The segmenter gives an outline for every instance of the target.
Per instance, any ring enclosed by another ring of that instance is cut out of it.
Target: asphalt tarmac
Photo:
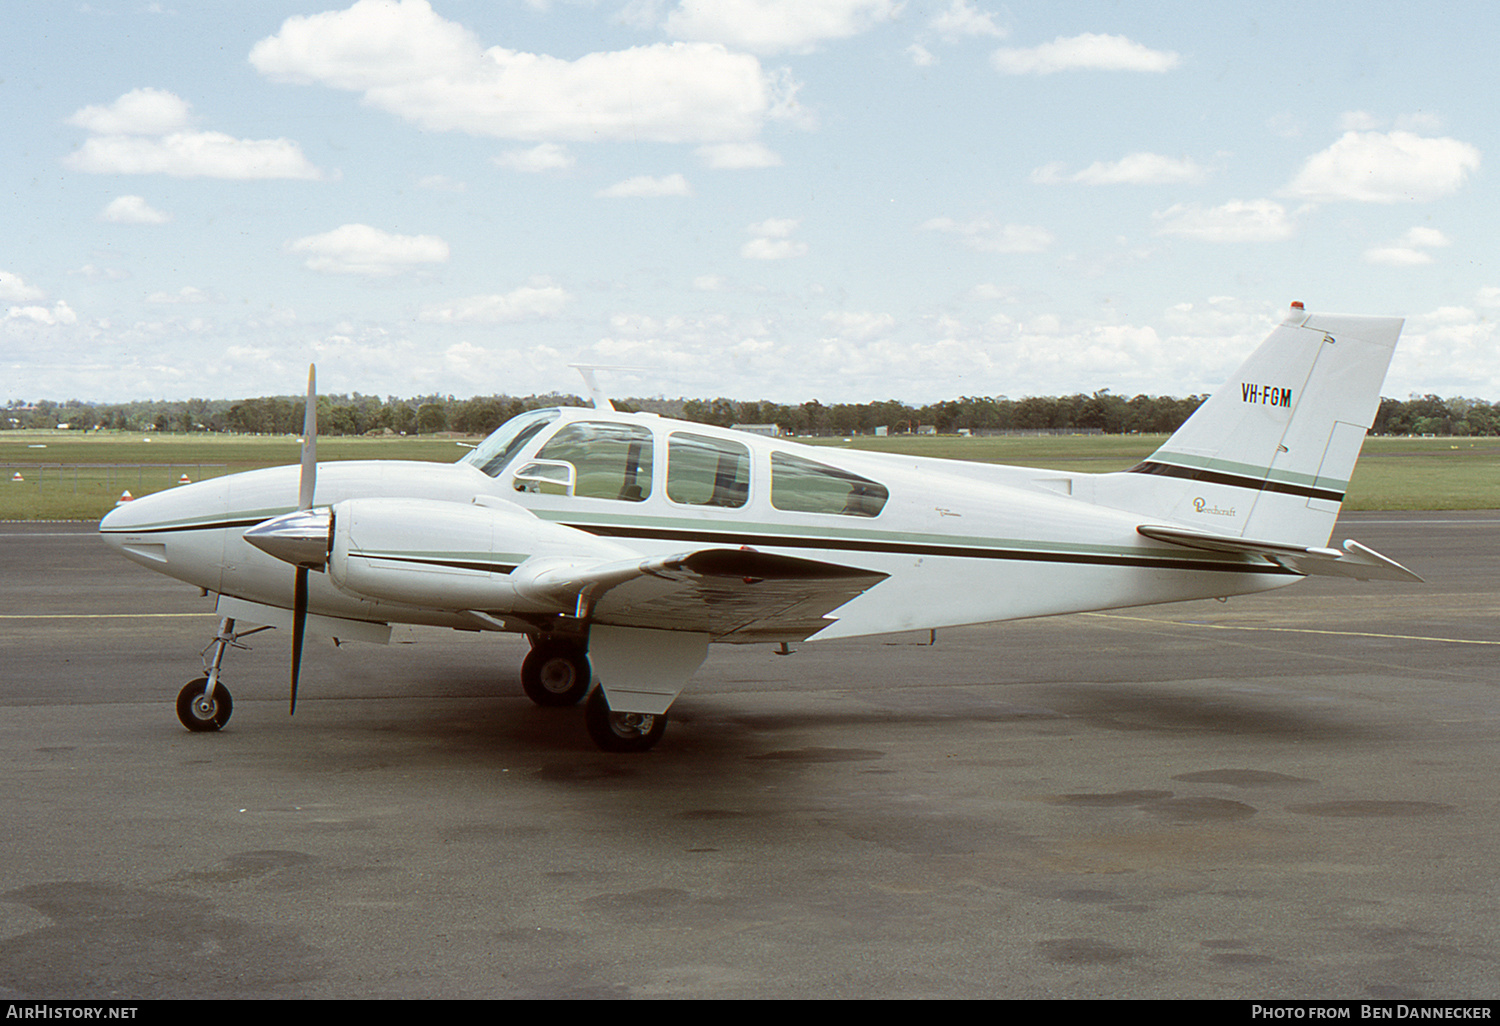
[[[538,710],[519,690],[520,638],[400,629],[390,647],[310,641],[295,718],[286,711],[288,643],[281,631],[257,635],[225,662],[236,712],[221,734],[191,735],[178,726],[172,703],[216,629],[208,599],[112,555],[86,525],[0,525],[0,998],[987,998],[1492,999],[1500,995],[1500,674],[1500,512],[1346,514],[1339,529],[1423,574],[1426,585],[1314,580],[1261,596],[1006,624],[820,645],[717,647],[677,704],[664,741],[646,756],[606,756],[592,748],[577,710]]]

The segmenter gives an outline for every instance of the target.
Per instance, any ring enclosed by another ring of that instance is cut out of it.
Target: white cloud
[[[931,19],[929,26],[942,37],[951,41],[963,37],[989,36],[1003,39],[1007,32],[995,24],[992,14],[979,10],[972,0],[952,0],[949,7]]]
[[[748,259],[764,260],[768,261],[794,258],[805,255],[808,251],[807,244],[788,239],[756,238],[745,243],[741,248],[741,256]]]
[[[1480,165],[1480,153],[1476,147],[1451,138],[1427,138],[1400,129],[1389,133],[1348,131],[1330,147],[1310,157],[1281,194],[1318,201],[1356,201],[1382,203],[1430,201],[1457,191]]]
[[[0,301],[13,302],[27,302],[41,299],[45,297],[45,291],[28,285],[18,276],[9,272],[0,271]]]
[[[171,220],[171,216],[148,205],[142,196],[126,195],[117,198],[109,203],[100,213],[100,220],[112,223],[133,224],[162,224]]]
[[[619,51],[588,54],[571,61],[544,55],[484,47],[467,28],[438,16],[426,0],[361,0],[345,10],[287,18],[279,32],[256,43],[248,59],[260,72],[277,81],[315,83],[361,93],[366,103],[431,131],[458,131],[480,136],[547,142],[616,139],[680,142],[738,141],[753,138],[782,101],[787,88],[763,72],[757,58],[710,43],[655,44]]]
[[[1493,396],[1500,387],[1500,368],[1494,356],[1500,349],[1500,327],[1493,316],[1461,306],[1447,304],[1422,315],[1409,316],[1383,390],[1390,395],[1421,394]]]
[[[92,137],[63,161],[72,170],[101,174],[163,174],[183,178],[203,177],[246,180],[257,179],[320,179],[322,173],[306,160],[296,143],[285,139],[263,140],[240,140],[219,132],[175,133],[159,138],[120,135]]]
[[[1010,224],[1000,224],[985,216],[966,222],[959,222],[947,217],[932,218],[921,225],[921,230],[934,231],[955,236],[967,247],[981,252],[1011,254],[1044,252],[1056,241],[1050,231],[1037,226]]]
[[[1269,200],[1244,201],[1234,200],[1216,207],[1204,208],[1197,204],[1177,204],[1152,216],[1163,223],[1156,234],[1217,242],[1250,242],[1281,241],[1292,237],[1296,231],[1295,221],[1282,205]]]
[[[854,36],[895,17],[903,6],[895,0],[683,0],[662,25],[667,34],[674,38],[719,43],[760,54],[809,52],[822,42]]]
[[[1048,74],[1071,70],[1103,70],[1149,72],[1165,72],[1178,66],[1181,57],[1175,52],[1152,50],[1125,37],[1090,33],[1071,37],[1060,37],[1050,43],[1027,49],[1006,48],[995,51],[991,58],[992,64],[999,72],[1010,74]]]
[[[602,198],[634,198],[689,197],[693,195],[691,187],[682,174],[674,174],[662,177],[644,176],[635,176],[598,191],[595,195]]]
[[[58,300],[51,308],[36,305],[26,306],[13,306],[8,309],[5,320],[10,321],[29,322],[48,327],[63,325],[71,325],[77,323],[77,316],[65,301]]]
[[[556,170],[564,170],[574,166],[575,160],[565,147],[554,143],[543,143],[531,148],[510,150],[492,159],[496,165],[509,169],[526,173],[538,173]]]
[[[783,163],[779,155],[760,143],[752,142],[711,144],[699,147],[695,152],[705,166],[716,169],[743,169],[779,166]]]
[[[884,313],[879,314],[847,311],[840,311],[824,314],[823,321],[831,326],[843,337],[861,340],[891,333],[897,323],[892,315]]]
[[[129,272],[116,268],[102,268],[92,264],[86,264],[69,273],[91,280],[115,281],[126,280],[131,277]],[[0,299],[6,298],[2,293]]]
[[[189,105],[179,97],[163,90],[139,89],[125,94],[108,107],[88,106],[77,111],[68,122],[95,133],[62,162],[71,170],[101,174],[164,174],[176,177],[203,177],[233,179],[320,179],[324,175],[304,157],[297,143],[283,138],[264,140],[237,139],[221,132],[187,130]]]
[[[94,135],[165,135],[186,129],[191,123],[190,104],[173,93],[148,87],[134,90],[121,96],[109,106],[88,106],[80,109],[68,119],[68,123],[83,128]]]
[[[1411,229],[1399,239],[1385,245],[1368,249],[1362,257],[1368,263],[1389,266],[1418,266],[1434,263],[1434,256],[1427,250],[1449,246],[1451,242],[1442,232],[1426,227],[1419,226]]]
[[[419,317],[424,322],[445,324],[468,323],[491,324],[546,319],[558,315],[572,298],[561,286],[543,279],[503,294],[475,296],[429,307]]]
[[[907,48],[906,53],[916,67],[929,67],[937,64],[937,58],[928,48],[920,44],[914,43]]]
[[[422,264],[447,262],[451,253],[445,240],[434,236],[408,236],[388,233],[364,224],[347,224],[329,232],[302,238],[287,244],[288,252],[307,255],[305,267],[323,273],[389,276],[411,270]]]
[[[751,234],[770,237],[783,238],[790,236],[800,225],[800,220],[788,218],[772,218],[748,226],[747,231]]]
[[[1348,111],[1339,116],[1338,123],[1340,130],[1344,132],[1351,132],[1370,131],[1383,127],[1382,122],[1373,114],[1363,111]]]
[[[798,219],[772,218],[749,226],[746,230],[755,237],[741,247],[740,253],[743,258],[762,260],[777,260],[804,256],[808,251],[807,245],[791,238],[800,225]]]
[[[171,305],[207,303],[211,298],[201,289],[191,286],[186,286],[175,293],[159,292],[153,293],[147,297],[146,302],[156,304],[167,304]]]
[[[1152,153],[1142,152],[1128,155],[1115,162],[1096,162],[1075,174],[1067,174],[1061,164],[1049,164],[1032,171],[1031,180],[1042,185],[1069,182],[1093,185],[1124,184],[1146,185],[1169,184],[1198,184],[1207,177],[1207,169],[1188,158],[1174,158]]]

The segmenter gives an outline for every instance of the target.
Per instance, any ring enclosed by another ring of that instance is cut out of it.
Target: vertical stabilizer
[[[1403,324],[1401,318],[1310,314],[1294,303],[1290,314],[1227,381],[1149,459],[1130,472],[1161,477],[1156,504],[1161,514],[1207,532],[1321,547],[1328,542],[1365,435],[1378,410],[1381,386]]]

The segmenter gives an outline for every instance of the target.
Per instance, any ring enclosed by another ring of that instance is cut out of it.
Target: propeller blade
[[[304,422],[298,509],[305,510],[312,508],[316,479],[317,410],[315,382],[315,366],[310,364]]]
[[[295,572],[290,693],[289,715],[294,715],[308,604],[308,569],[299,566]]]

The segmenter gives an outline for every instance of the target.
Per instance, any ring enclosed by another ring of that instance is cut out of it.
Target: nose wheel
[[[202,677],[189,682],[179,693],[176,703],[176,709],[179,720],[191,732],[208,732],[220,730],[232,715],[232,698],[228,689],[221,683],[217,683],[211,695],[207,693],[209,677]]]

